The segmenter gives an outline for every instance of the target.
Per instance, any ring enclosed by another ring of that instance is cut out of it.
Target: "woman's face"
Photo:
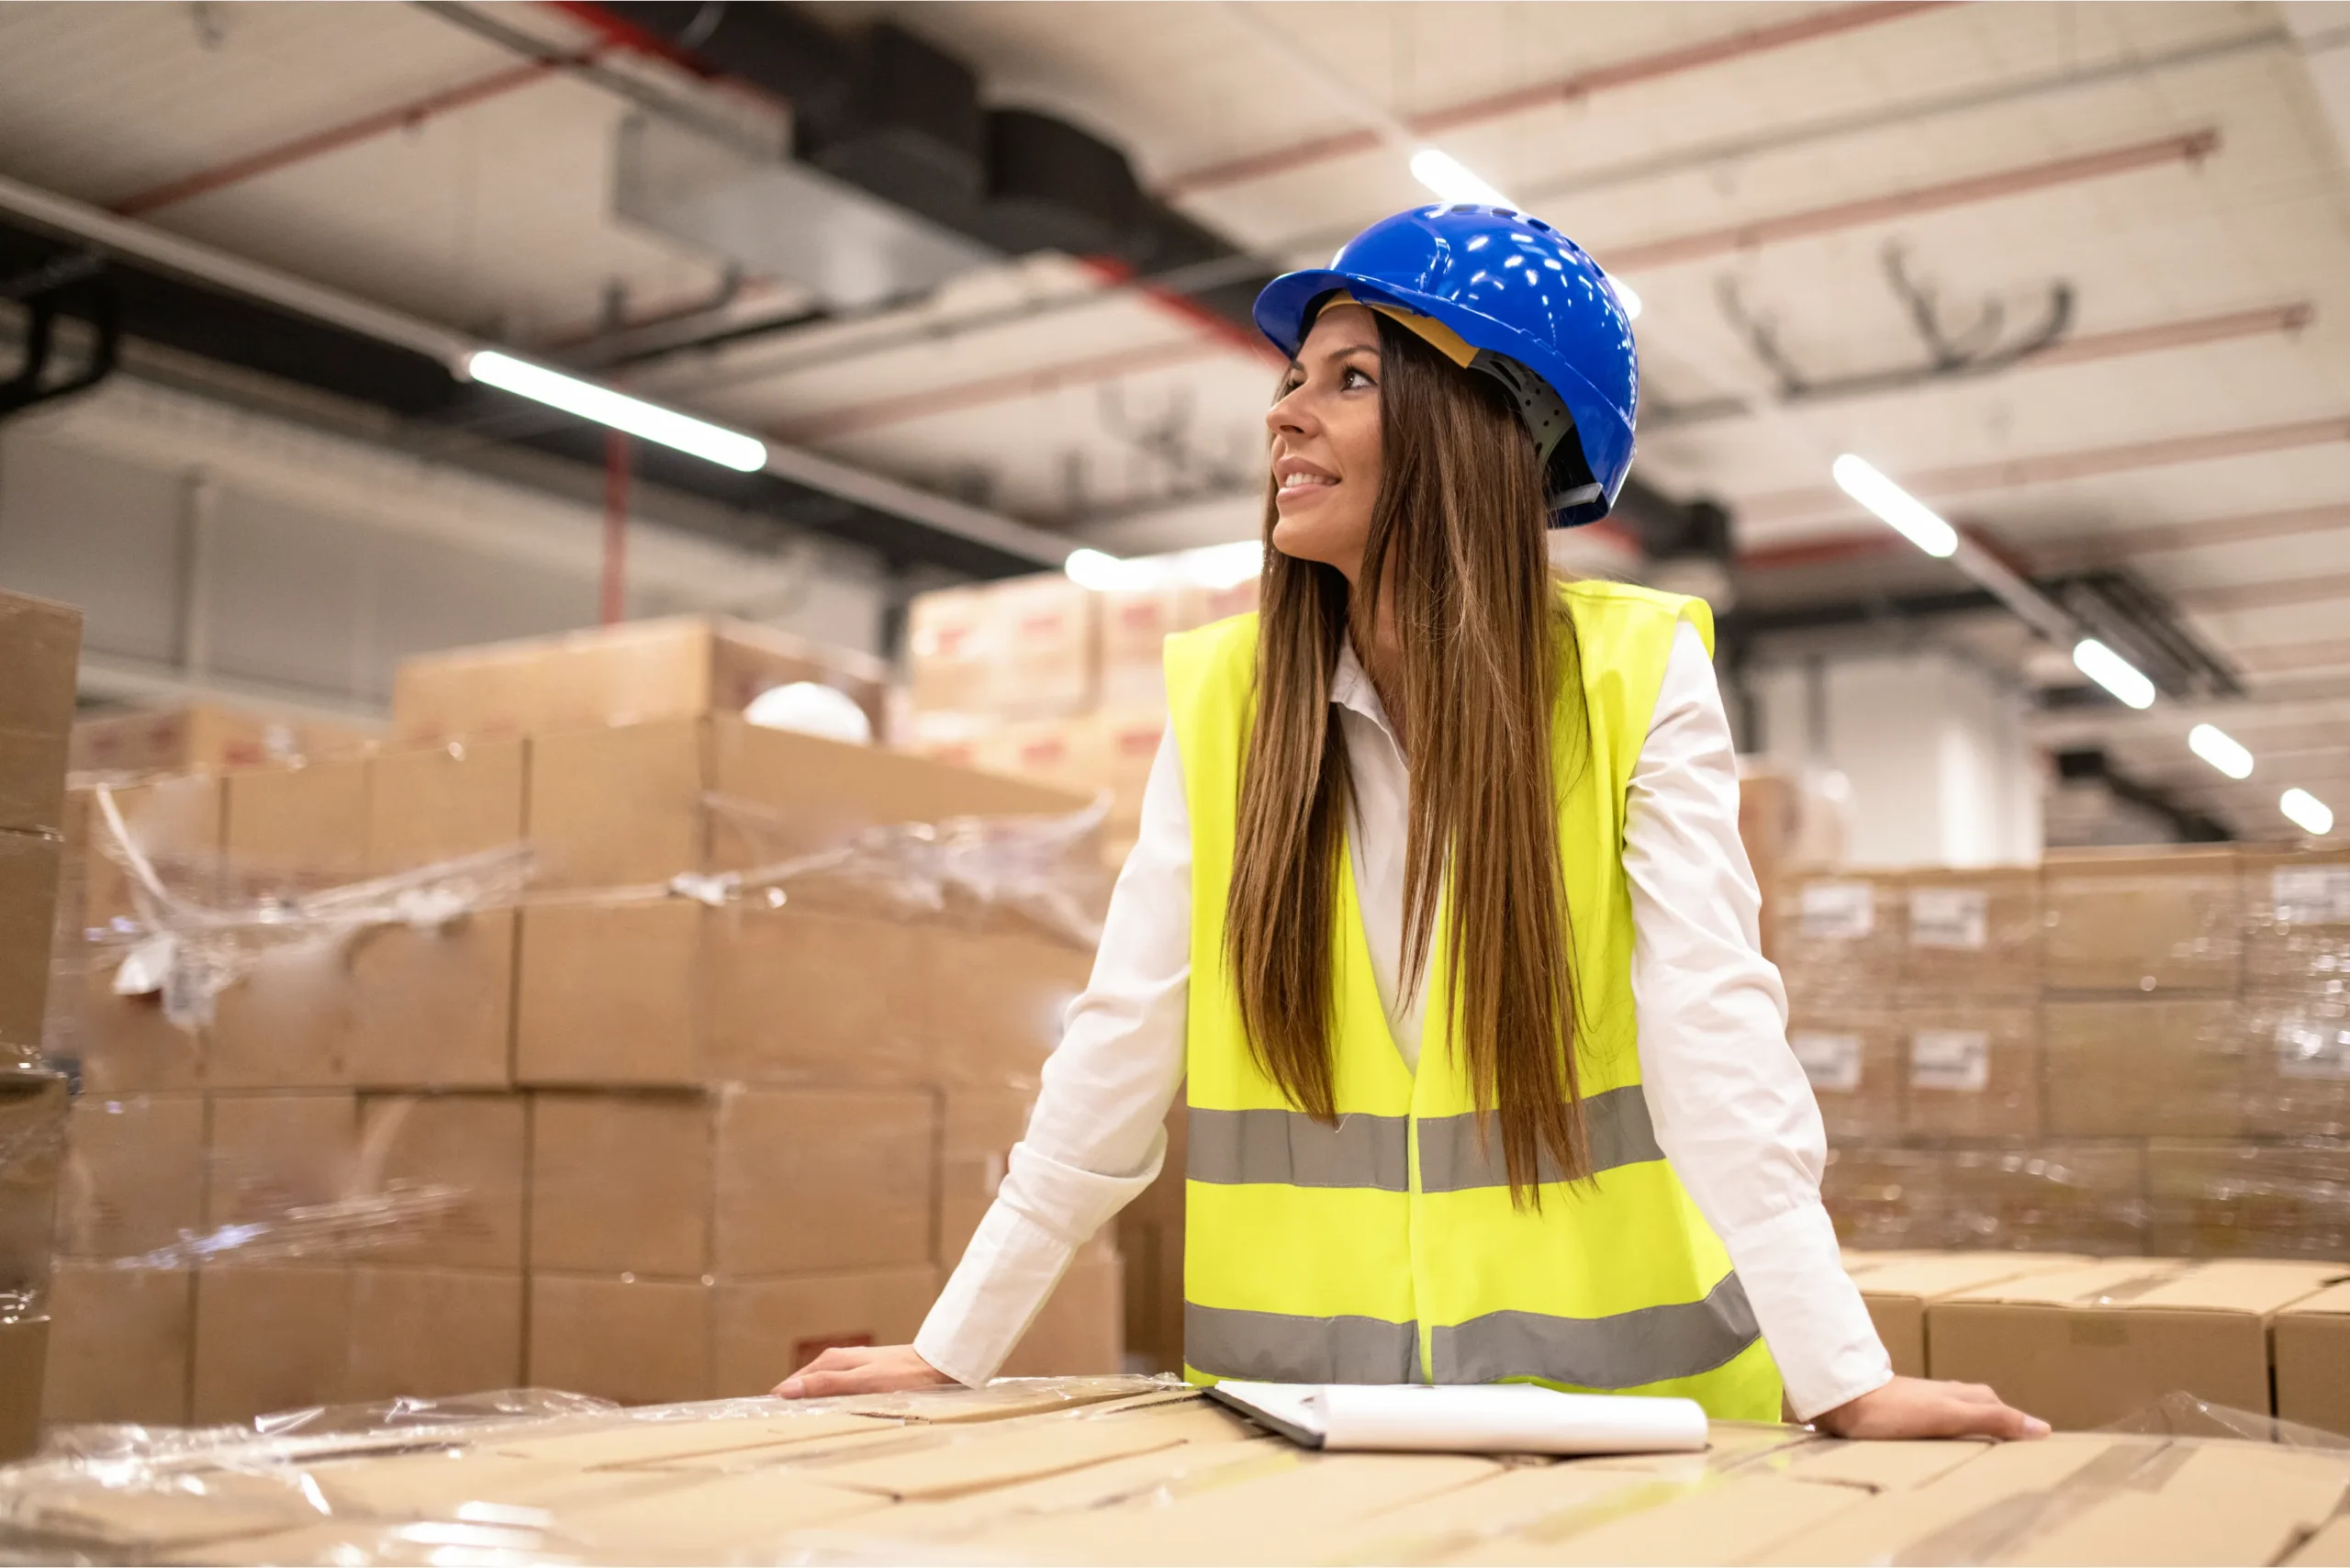
[[[1321,311],[1285,377],[1282,395],[1268,413],[1272,473],[1278,487],[1272,544],[1286,555],[1334,566],[1351,582],[1358,577],[1382,473],[1379,339],[1374,313],[1359,305],[1337,305]]]

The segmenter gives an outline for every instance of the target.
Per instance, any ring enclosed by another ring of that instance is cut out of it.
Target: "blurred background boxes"
[[[1907,997],[1897,1011],[1906,1046],[1907,1075],[1902,1126],[1908,1134],[1931,1138],[2035,1139],[2042,1135],[2040,1013],[2030,1000],[2002,1004],[1992,991],[1987,996],[1946,1000],[1937,997]]]
[[[2160,851],[2052,850],[2042,868],[2042,893],[2045,913],[2044,983],[2051,991],[2199,992],[2233,994],[2241,982],[2244,940],[2238,852],[2232,846],[2176,846]]]
[[[78,720],[72,728],[68,767],[75,774],[120,775],[171,774],[337,759],[370,750],[382,737],[375,727],[359,723],[269,714],[212,702],[195,702],[173,708],[148,709]]]

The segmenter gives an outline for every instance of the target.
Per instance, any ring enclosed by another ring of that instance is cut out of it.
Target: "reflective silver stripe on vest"
[[[1625,1389],[1703,1373],[1727,1363],[1759,1338],[1759,1330],[1741,1282],[1731,1272],[1703,1301],[1646,1307],[1598,1318],[1569,1318],[1519,1311],[1496,1312],[1432,1331],[1433,1382],[1484,1383],[1513,1376],[1532,1376],[1592,1389]]]
[[[1423,1193],[1447,1193],[1508,1185],[1500,1130],[1488,1112],[1422,1120],[1418,1127]],[[1584,1122],[1590,1143],[1593,1172],[1663,1159],[1640,1086],[1631,1085],[1585,1097],[1583,1103]],[[1540,1182],[1560,1181],[1558,1166],[1546,1148],[1537,1163]],[[1478,1131],[1481,1120],[1487,1124],[1482,1139]]]
[[[1186,1301],[1184,1311],[1184,1360],[1189,1366],[1213,1376],[1269,1382],[1391,1383],[1416,1382],[1418,1325],[1362,1316],[1315,1317],[1248,1310],[1208,1307]]]
[[[1189,1110],[1186,1173],[1190,1180],[1219,1184],[1272,1183],[1311,1188],[1370,1188],[1397,1193],[1408,1192],[1407,1118],[1355,1114],[1340,1116],[1337,1126],[1326,1126],[1300,1112],[1281,1109],[1214,1110],[1194,1106]]]

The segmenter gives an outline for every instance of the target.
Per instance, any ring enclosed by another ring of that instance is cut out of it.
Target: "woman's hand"
[[[953,1384],[955,1380],[935,1370],[909,1345],[884,1347],[837,1347],[827,1350],[772,1390],[774,1395],[789,1399],[893,1392]]]
[[[2050,1424],[2005,1405],[1990,1387],[1980,1384],[1896,1376],[1890,1382],[1816,1418],[1814,1425],[1838,1438],[1885,1439],[1986,1437],[2005,1439],[2036,1439],[2049,1434]]]

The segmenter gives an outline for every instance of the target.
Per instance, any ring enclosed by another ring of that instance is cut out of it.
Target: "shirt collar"
[[[1330,702],[1366,717],[1393,741],[1393,731],[1376,689],[1360,663],[1348,637],[1342,637],[1339,659],[1332,678],[1329,698]]]

